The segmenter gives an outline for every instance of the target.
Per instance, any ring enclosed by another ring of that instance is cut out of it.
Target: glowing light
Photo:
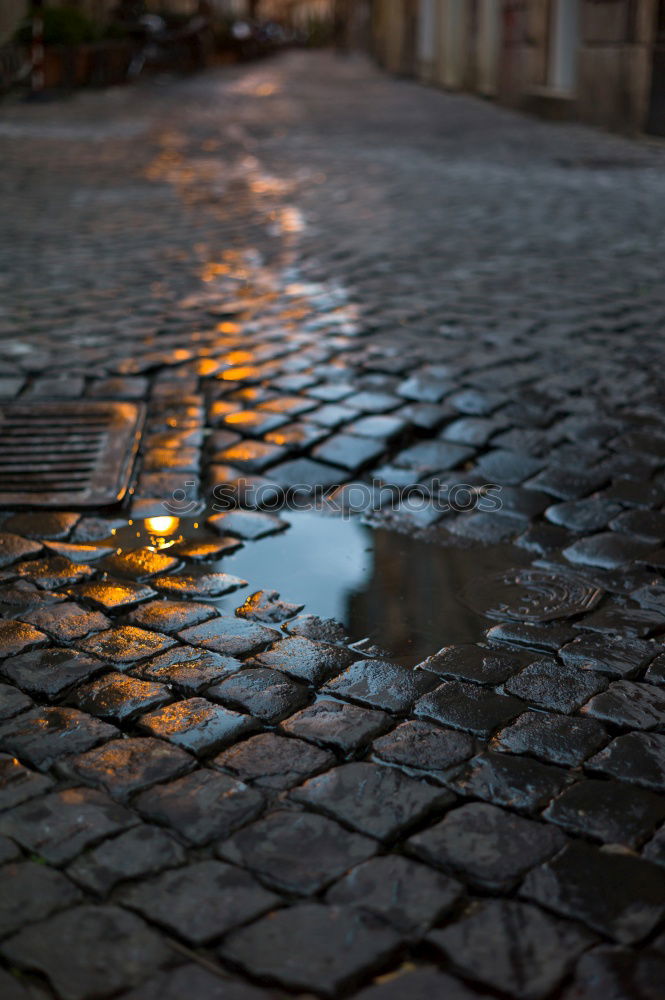
[[[179,528],[180,518],[169,516],[156,516],[145,519],[144,524],[147,531],[159,535],[171,535]]]

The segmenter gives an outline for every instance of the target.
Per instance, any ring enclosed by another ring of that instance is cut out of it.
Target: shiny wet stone
[[[323,692],[358,702],[369,707],[392,712],[406,712],[410,710],[417,699],[435,685],[435,679],[423,672],[415,672],[404,667],[382,660],[365,659],[354,662],[337,677],[324,686]]]
[[[221,535],[227,534],[245,540],[256,540],[283,530],[288,526],[286,522],[274,515],[256,511],[235,510],[230,512],[217,514],[208,519],[208,523]]]
[[[93,995],[109,995],[135,985],[156,969],[173,962],[173,953],[164,941],[138,917],[115,906],[100,907],[86,905],[73,908],[23,930],[0,946],[0,953],[14,966],[42,973],[60,994],[68,1000],[86,1000]],[[95,962],[90,961],[91,954],[95,954]]]
[[[155,552],[148,548],[141,548],[131,551],[125,551],[105,557],[103,568],[114,576],[125,577],[139,581],[150,578],[158,574],[167,572],[178,565],[178,559],[163,552]]]
[[[109,612],[128,610],[138,604],[156,596],[156,592],[147,585],[129,581],[109,580],[105,581],[95,581],[72,588],[69,592],[75,599],[80,599],[96,608]]]
[[[278,638],[279,633],[275,630],[253,622],[230,616],[221,616],[211,621],[183,630],[179,637],[185,642],[231,657],[250,655],[264,649]]]
[[[202,845],[215,838],[227,837],[238,828],[255,819],[263,809],[264,799],[258,791],[227,775],[208,770],[198,770],[192,773],[142,792],[135,800],[134,805],[142,815],[174,830],[191,843]]]
[[[521,894],[564,916],[580,921],[589,927],[624,944],[633,944],[645,938],[661,919],[665,911],[665,871],[658,866],[624,853],[606,851],[580,841],[574,841],[556,857],[528,874],[521,888]]]
[[[46,632],[59,642],[73,642],[90,634],[108,629],[111,624],[110,620],[101,612],[88,610],[73,602],[65,602],[23,614],[22,620],[29,623]]]
[[[216,460],[223,463],[227,463],[241,470],[246,470],[250,472],[260,472],[274,465],[285,457],[287,453],[286,449],[275,444],[257,440],[244,440],[228,447],[216,455]]]
[[[298,605],[279,600],[279,592],[271,590],[258,591],[248,597],[241,606],[236,609],[236,615],[250,621],[263,622],[267,624],[276,624],[291,618],[304,608],[304,604]]]
[[[20,559],[27,558],[36,555],[42,551],[42,546],[41,542],[25,538],[11,532],[0,531],[0,570],[14,563]]]
[[[589,498],[584,500],[573,500],[552,505],[544,512],[547,519],[574,532],[579,533],[593,532],[606,527],[610,520],[620,514],[623,509],[619,503],[604,499]]]
[[[439,823],[413,836],[408,842],[408,848],[426,862],[454,875],[474,888],[496,892],[509,892],[530,869],[550,858],[566,844],[566,836],[554,827],[518,816],[486,803],[472,803],[452,810]]]
[[[307,458],[298,458],[270,468],[270,478],[285,490],[290,488],[298,492],[304,491],[308,493],[314,488],[319,487],[324,489],[337,484],[344,479],[344,473],[338,469],[327,464]]]
[[[122,892],[121,899],[124,906],[137,911],[147,918],[179,936],[192,945],[200,945],[220,937],[231,929],[256,918],[279,903],[279,897],[263,888],[248,872],[217,860],[205,860],[173,871],[165,872],[138,885],[129,887]]]
[[[562,624],[550,625],[541,624],[537,625],[519,622],[506,622],[488,629],[486,634],[489,641],[504,644],[549,652],[557,652],[560,647],[576,638],[576,633],[572,628]]]
[[[498,727],[506,724],[525,708],[524,703],[517,699],[487,691],[476,685],[454,681],[446,681],[429,694],[420,698],[414,707],[416,715],[487,738]]]
[[[39,588],[48,590],[54,589],[90,578],[95,572],[93,568],[87,565],[74,562],[63,556],[52,556],[46,558],[27,561],[19,564],[16,569],[17,576],[32,580]]]
[[[425,933],[429,927],[453,907],[462,894],[462,886],[455,880],[435,872],[421,864],[400,856],[385,856],[368,860],[352,870],[328,890],[325,899],[328,903],[353,906],[379,917],[400,932],[419,936]]]
[[[475,905],[457,922],[441,930],[432,931],[427,939],[439,953],[443,954],[454,969],[474,980],[523,1000],[540,1000],[550,994],[572,968],[577,957],[593,943],[593,937],[585,930],[551,916],[534,906],[514,901],[489,900]]]
[[[665,792],[665,735],[650,733],[632,733],[617,737],[606,747],[588,761],[586,766],[589,771],[615,777],[623,781],[632,782],[657,791]]]
[[[0,811],[12,808],[19,804],[44,793],[52,786],[53,782],[51,778],[42,774],[37,774],[25,767],[12,755],[0,753]]]
[[[34,708],[0,726],[0,749],[11,752],[30,765],[42,770],[48,770],[53,763],[64,755],[80,753],[98,744],[119,736],[116,728],[75,709],[60,707]]]
[[[620,680],[612,683],[607,690],[591,699],[583,710],[588,715],[616,726],[632,729],[651,730],[665,730],[665,691],[649,684]]]
[[[42,632],[30,625],[15,621],[0,621],[0,657],[7,657],[14,656],[28,650],[47,645],[48,637]]]
[[[327,463],[338,466],[351,473],[355,473],[367,465],[376,461],[381,455],[385,449],[383,441],[359,436],[349,433],[340,433],[332,436],[314,448],[312,453],[315,458]]]
[[[621,844],[635,848],[645,841],[665,817],[665,802],[654,793],[619,782],[591,779],[577,782],[553,801],[544,814],[545,818],[572,833],[611,843]]]
[[[452,469],[473,455],[474,449],[465,446],[443,441],[422,441],[398,453],[393,460],[398,467],[412,469],[416,478],[422,474]]]
[[[352,662],[354,655],[351,651],[335,646],[311,640],[303,637],[296,636],[287,638],[275,643],[266,650],[256,655],[253,662],[260,665],[280,670],[296,679],[318,686],[340,672]]]
[[[59,770],[63,773],[93,785],[102,787],[115,798],[123,800],[134,793],[162,781],[178,776],[191,769],[195,763],[194,759],[182,750],[159,740],[143,738],[131,738],[118,740],[74,757],[59,765]]]
[[[68,512],[57,512],[41,511],[37,513],[27,512],[11,515],[3,525],[4,529],[29,538],[58,540],[67,538],[72,530],[80,519],[80,514]]]
[[[384,731],[391,725],[391,717],[385,713],[377,710],[367,709],[326,698],[320,698],[311,705],[291,716],[287,721],[282,723],[282,729],[289,734],[336,749],[346,754],[370,743],[373,737]]]
[[[242,542],[235,538],[228,537],[216,538],[212,538],[199,540],[195,539],[182,541],[170,547],[169,552],[174,555],[187,560],[196,562],[219,558],[233,553],[242,547]]]
[[[188,647],[176,646],[128,671],[130,675],[172,686],[186,694],[195,694],[228,675],[234,673],[242,667],[241,662],[233,658],[204,650]]]
[[[138,723],[139,727],[152,735],[159,737],[196,754],[207,754],[219,750],[257,728],[257,722],[252,718],[213,704],[202,698],[194,697],[167,706],[141,717]]]
[[[529,480],[529,487],[539,490],[565,501],[570,501],[583,498],[594,492],[604,485],[608,475],[601,472],[592,471],[588,472],[553,465],[544,469],[537,475]]]
[[[0,833],[10,837],[32,853],[43,858],[50,864],[60,865],[71,861],[88,846],[116,833],[121,832],[136,824],[137,820],[133,814],[101,792],[86,788],[66,788],[22,803],[11,810],[0,814]]]
[[[342,643],[350,641],[345,626],[333,619],[324,619],[312,614],[305,614],[299,616],[288,623],[284,628],[289,635],[298,635],[316,641],[331,643]]]
[[[208,689],[208,696],[249,713],[267,723],[276,723],[297,711],[308,702],[310,695],[303,685],[294,681],[276,669],[251,667],[242,670]]]
[[[489,451],[478,460],[476,468],[481,475],[489,482],[510,485],[519,485],[543,467],[544,461],[535,457],[511,450],[495,448]]]
[[[152,601],[139,607],[130,613],[128,620],[131,624],[161,632],[174,634],[186,628],[194,626],[215,616],[216,610],[208,605],[192,602],[182,602],[165,599],[160,601]]]
[[[120,673],[110,672],[95,680],[78,688],[73,697],[74,704],[83,711],[100,718],[120,723],[126,721],[140,712],[146,712],[172,701],[172,693],[162,684],[139,680]]]
[[[130,664],[154,655],[167,649],[175,644],[175,640],[168,636],[132,626],[126,625],[111,629],[79,642],[79,647],[101,659],[117,665]]]
[[[100,896],[105,896],[120,882],[158,873],[164,869],[178,866],[186,859],[185,850],[169,833],[157,827],[141,824],[120,835],[104,841],[78,857],[67,869],[68,877],[85,889]]]
[[[16,688],[9,685],[0,683],[0,721],[12,718],[22,712],[32,707],[33,703],[31,699],[21,691]]]
[[[543,764],[535,760],[492,752],[488,752],[473,759],[452,785],[462,795],[471,796],[519,811],[534,812],[543,807],[561,791],[568,779],[567,771]]]
[[[450,793],[440,788],[408,777],[395,769],[375,764],[358,762],[346,764],[310,779],[290,793],[293,800],[326,813],[364,834],[386,840],[391,839],[422,820],[432,811],[449,806],[454,800]]]
[[[391,732],[374,740],[372,747],[373,753],[383,761],[443,778],[450,769],[470,758],[475,753],[475,741],[467,734],[454,730],[444,729],[422,721],[405,721]]]
[[[638,541],[626,535],[620,535],[614,532],[607,532],[590,536],[582,539],[565,549],[563,554],[571,563],[588,565],[610,570],[618,568],[645,557],[653,548],[653,544]]]
[[[332,754],[298,739],[285,738],[274,733],[261,733],[219,754],[212,763],[241,781],[251,783],[257,787],[278,790],[285,790],[336,763]]]
[[[630,637],[608,635],[603,637],[582,635],[560,649],[560,656],[565,664],[593,670],[621,677],[629,677],[637,673],[653,658],[655,650],[653,645],[645,641]]]
[[[540,659],[527,666],[524,670],[508,680],[504,686],[506,692],[522,699],[530,705],[563,713],[570,713],[579,708],[592,696],[605,688],[607,684],[607,679],[592,670],[563,665],[552,659]]]
[[[376,853],[376,845],[373,840],[355,833],[351,833],[332,819],[313,813],[278,810],[251,824],[218,845],[217,852],[223,859],[242,865],[260,877],[262,881],[278,890],[301,895],[310,895],[316,893],[348,870]]]
[[[519,671],[532,658],[520,652],[507,652],[471,644],[445,647],[418,664],[417,669],[423,669],[444,677],[482,684],[495,685],[500,684]]]
[[[211,572],[199,572],[174,574],[165,576],[158,576],[151,579],[152,585],[158,590],[175,597],[182,597],[203,598],[223,595],[246,585],[247,581],[231,574]]]
[[[593,754],[609,741],[609,735],[601,723],[589,718],[567,717],[554,713],[538,711],[525,713],[496,735],[492,744],[494,748],[517,754],[527,754],[549,763],[575,767]]]
[[[0,867],[0,938],[16,932],[25,925],[44,919],[54,912],[75,904],[81,900],[81,893],[64,875],[55,870],[31,861],[25,861]]]
[[[75,685],[84,681],[107,668],[101,660],[65,647],[57,647],[48,649],[41,649],[9,658],[0,665],[0,672],[23,690],[35,696],[51,699],[57,698]]]

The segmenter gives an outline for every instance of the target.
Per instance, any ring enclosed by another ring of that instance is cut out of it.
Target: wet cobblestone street
[[[563,124],[545,124],[475,100],[388,78],[360,59],[294,52],[268,61],[46,103],[0,106],[0,996],[6,1000],[276,1000],[296,996],[369,1000],[661,1000],[665,975],[665,283],[665,148]],[[325,511],[292,510],[315,486],[328,492]],[[419,483],[422,503],[393,492]]]

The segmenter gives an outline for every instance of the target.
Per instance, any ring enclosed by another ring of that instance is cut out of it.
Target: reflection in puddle
[[[447,644],[480,640],[491,622],[462,603],[464,594],[475,581],[515,564],[517,554],[511,545],[468,549],[445,548],[392,531],[368,528],[357,517],[350,520],[309,512],[279,513],[291,525],[287,531],[246,544],[222,557],[197,564],[202,570],[228,573],[249,580],[249,586],[214,600],[219,609],[231,613],[258,589],[277,590],[284,601],[305,603],[305,612],[344,622],[354,640],[369,637],[399,661],[411,665]],[[115,533],[115,543],[128,549],[147,544],[161,550],[182,545],[183,540],[218,540],[202,523],[188,519],[159,517],[136,523]]]

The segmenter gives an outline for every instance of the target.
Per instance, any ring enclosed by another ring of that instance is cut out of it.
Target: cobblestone
[[[0,993],[10,1000],[181,1000],[260,1000],[304,992],[319,997],[571,1000],[661,998],[665,949],[663,647],[665,456],[661,328],[665,319],[662,150],[568,125],[539,123],[482,102],[386,78],[360,59],[297,51],[266,61],[41,104],[5,103],[0,124],[3,312],[0,316],[0,395],[3,401],[136,401],[147,411],[128,495],[112,509],[0,511]],[[375,577],[323,612],[308,575],[313,565],[329,598],[345,581],[320,532],[300,566],[290,546],[299,514],[280,514],[285,498],[295,507],[310,487],[326,487],[373,551]],[[471,497],[474,512],[388,499],[380,484]],[[292,590],[256,566],[265,550],[305,582]],[[363,604],[382,612],[385,628],[365,628]],[[491,507],[491,483],[501,487],[501,511]]]

